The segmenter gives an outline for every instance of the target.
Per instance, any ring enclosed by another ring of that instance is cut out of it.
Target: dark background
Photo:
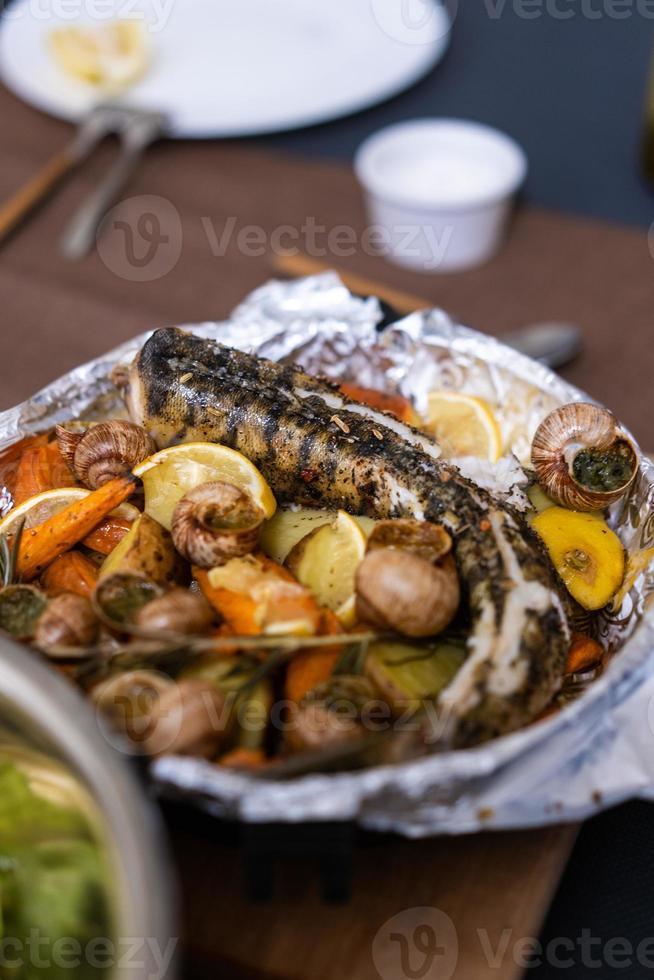
[[[521,143],[528,154],[530,169],[525,191],[527,199],[544,206],[637,225],[649,225],[654,218],[654,197],[640,176],[638,162],[650,58],[654,36],[654,3],[650,2],[650,17],[638,13],[637,0],[623,0],[625,19],[616,19],[602,14],[595,20],[584,16],[583,9],[600,12],[611,7],[612,0],[546,0],[573,17],[558,19],[548,14],[543,0],[539,18],[527,19],[517,15],[518,0],[460,0],[450,46],[443,61],[417,86],[383,105],[344,120],[298,132],[267,138],[266,145],[303,154],[350,159],[361,141],[382,126],[407,118],[441,115],[466,117],[503,128]],[[488,11],[501,10],[501,16],[491,17]]]

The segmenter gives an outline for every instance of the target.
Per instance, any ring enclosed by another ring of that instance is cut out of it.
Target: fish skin
[[[469,657],[449,687],[440,695],[430,738],[441,746],[469,746],[528,724],[544,709],[559,688],[569,643],[569,629],[556,575],[540,543],[522,517],[461,476],[456,468],[438,459],[438,447],[431,439],[389,416],[348,400],[330,382],[306,375],[299,367],[280,365],[171,328],[156,331],[146,343],[132,365],[127,401],[131,416],[149,431],[159,446],[195,440],[223,443],[243,453],[260,469],[279,501],[334,508],[378,518],[413,516],[443,524],[453,536],[459,574],[469,600],[472,624]]]

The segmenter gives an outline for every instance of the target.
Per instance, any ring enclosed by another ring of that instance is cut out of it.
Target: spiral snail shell
[[[545,418],[536,431],[532,445],[532,462],[540,485],[551,498],[561,505],[571,510],[588,511],[603,509],[624,495],[635,479],[638,472],[638,453],[632,441],[620,427],[614,415],[608,410],[589,403],[570,403],[555,410]]]
[[[241,557],[252,552],[258,543],[264,519],[264,512],[247,493],[227,482],[214,481],[197,486],[186,494],[177,504],[173,512],[171,531],[174,544],[179,553],[193,564],[203,568],[210,568],[224,564],[232,558]]]
[[[91,426],[83,435],[61,426],[57,426],[56,433],[60,451],[81,483],[92,489],[96,489],[113,478],[129,471],[140,462],[156,451],[154,442],[144,428],[132,422],[124,420],[115,420]]]

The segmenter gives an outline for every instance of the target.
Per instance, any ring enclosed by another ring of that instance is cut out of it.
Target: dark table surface
[[[376,108],[330,124],[268,138],[264,143],[304,154],[350,159],[361,141],[380,127],[407,118],[440,115],[470,118],[503,128],[523,145],[529,158],[530,170],[525,189],[527,199],[540,205],[647,227],[654,218],[654,196],[640,177],[638,162],[650,57],[654,48],[654,4],[639,0],[497,0],[459,0],[450,49],[441,63],[413,89]],[[409,0],[418,16],[423,0]]]

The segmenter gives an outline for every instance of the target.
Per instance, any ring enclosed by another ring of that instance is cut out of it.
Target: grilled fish
[[[259,467],[279,501],[342,509],[375,518],[412,517],[442,523],[452,535],[460,577],[468,596],[472,625],[467,660],[437,702],[438,742],[451,746],[470,746],[522,726],[538,715],[558,689],[569,641],[568,623],[554,572],[535,535],[518,514],[500,504],[441,459],[438,446],[432,439],[391,416],[348,399],[330,382],[312,377],[297,367],[281,365],[174,329],[157,330],[143,347],[132,366],[127,399],[131,417],[146,428],[160,447],[183,441],[206,440],[233,446]]]

